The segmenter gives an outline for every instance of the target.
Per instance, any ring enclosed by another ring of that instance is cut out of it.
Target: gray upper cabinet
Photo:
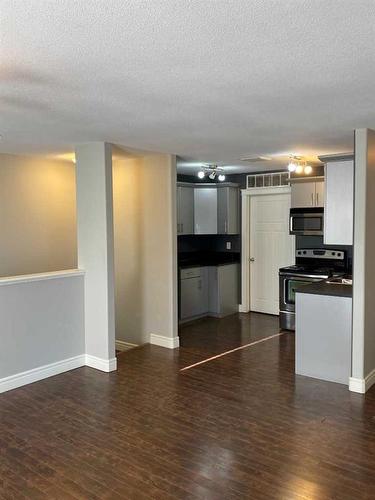
[[[352,159],[344,161],[330,161],[325,164],[325,202],[324,225],[324,243],[335,245],[353,245],[353,203],[354,181],[354,163]]]
[[[294,208],[319,207],[324,207],[324,181],[306,181],[304,180],[291,183],[291,207]]]
[[[218,211],[217,230],[218,234],[239,234],[239,191],[237,187],[218,187],[217,189],[218,203],[217,207]]]
[[[217,205],[218,201],[217,196],[217,191],[216,187],[194,187],[194,234],[217,234]]]
[[[194,234],[194,188],[189,186],[183,185],[177,185],[177,234],[180,235]]]

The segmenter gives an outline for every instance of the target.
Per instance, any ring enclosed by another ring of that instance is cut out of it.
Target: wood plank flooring
[[[294,336],[290,333],[233,353],[181,373],[181,368],[213,355],[278,332],[277,318],[253,314],[232,316],[223,320],[206,319],[181,329],[181,349],[173,351],[150,345],[121,353],[118,358],[118,371],[108,375],[89,368],[82,368],[0,395],[0,499],[7,499],[255,499],[332,499],[375,499],[375,387],[364,396],[350,393],[345,386],[294,376]]]

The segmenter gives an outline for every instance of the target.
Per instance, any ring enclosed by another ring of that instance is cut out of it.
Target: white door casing
[[[289,213],[291,202],[290,187],[283,188],[270,188],[261,192],[255,189],[243,190],[242,195],[242,229],[243,233],[242,244],[242,303],[239,311],[246,312],[250,311],[279,315],[279,284],[278,271],[280,267],[294,264],[295,246],[295,238],[289,235]]]

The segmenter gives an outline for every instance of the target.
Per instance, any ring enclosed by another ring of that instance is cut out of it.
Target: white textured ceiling
[[[353,146],[353,128],[375,126],[375,2],[371,0],[127,0],[0,0],[1,63],[0,68],[0,151],[15,153],[69,152],[79,142],[105,140],[127,147],[178,154],[189,159],[235,166],[243,156],[286,153],[317,154],[350,151]],[[242,171],[260,168],[255,164]],[[260,167],[272,168],[271,162]],[[185,166],[185,171],[197,168]]]

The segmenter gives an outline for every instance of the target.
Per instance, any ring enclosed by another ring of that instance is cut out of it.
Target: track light
[[[218,177],[218,179],[221,183],[222,182],[225,180],[225,176],[224,174],[220,174]]]
[[[288,164],[288,168],[289,172],[295,172],[297,168],[297,164],[293,161],[292,161]]]
[[[310,165],[306,165],[304,169],[304,173],[307,175],[311,174],[312,172],[312,167]]]
[[[197,175],[198,175],[199,178],[202,179],[205,177],[205,172],[202,170],[200,170]]]
[[[209,178],[212,180],[214,180],[216,176],[216,170],[214,170],[209,174]]]

